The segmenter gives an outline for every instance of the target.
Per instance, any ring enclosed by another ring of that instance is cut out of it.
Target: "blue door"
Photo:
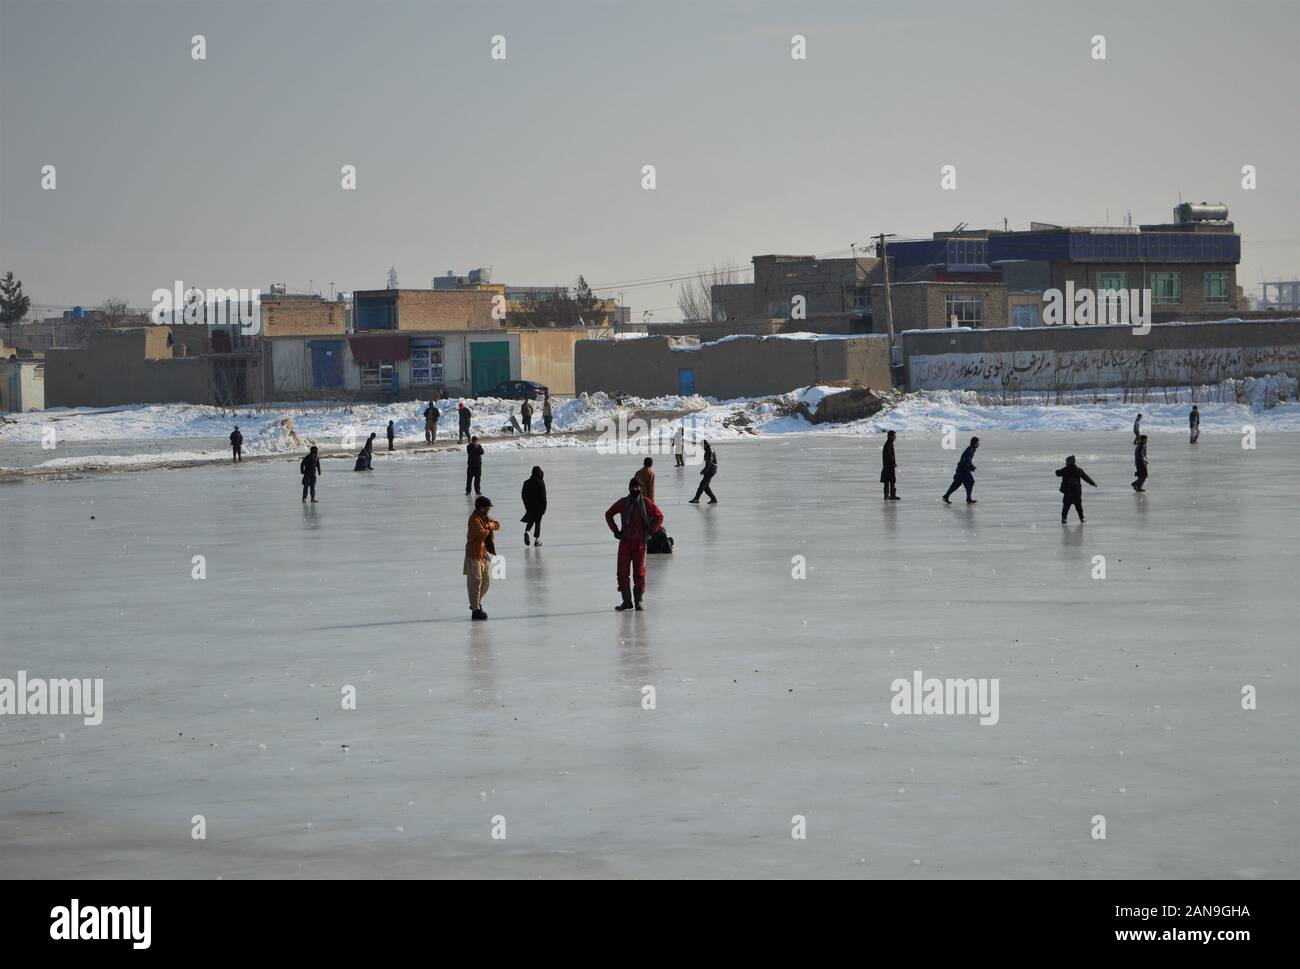
[[[317,388],[335,388],[343,386],[343,341],[332,341],[330,342],[314,342],[310,344],[312,364],[313,386]]]
[[[693,368],[680,368],[678,372],[679,376],[679,386],[678,393],[682,396],[687,396],[695,394],[695,377]]]

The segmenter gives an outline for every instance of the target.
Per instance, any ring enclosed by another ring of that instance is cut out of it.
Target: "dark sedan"
[[[539,400],[546,396],[549,388],[536,382],[524,380],[508,380],[501,383],[477,396],[517,400]]]

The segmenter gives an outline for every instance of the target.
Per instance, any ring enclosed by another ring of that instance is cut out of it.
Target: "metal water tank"
[[[1228,207],[1223,203],[1215,204],[1201,202],[1203,203],[1182,203],[1174,209],[1175,220],[1180,223],[1190,223],[1208,221],[1228,221]]]

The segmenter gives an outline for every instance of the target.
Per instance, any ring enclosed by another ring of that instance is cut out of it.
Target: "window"
[[[1103,272],[1096,275],[1096,289],[1098,293],[1110,290],[1127,290],[1127,274],[1123,272]]]
[[[1181,273],[1177,272],[1157,273],[1152,274],[1151,280],[1152,298],[1154,303],[1175,304],[1181,302]]]
[[[1034,327],[1042,325],[1040,307],[1037,303],[1033,304],[1016,303],[1012,305],[1012,327]]]
[[[946,325],[950,326],[954,325],[978,328],[982,327],[983,313],[983,299],[971,296],[946,296],[945,301],[945,317]],[[957,321],[952,321],[955,315]]]
[[[444,383],[443,348],[441,339],[419,341],[413,344],[411,358],[411,382],[413,386],[439,386]]]
[[[1209,303],[1226,303],[1230,302],[1229,289],[1229,275],[1226,271],[1204,272],[1203,290],[1204,294],[1204,302]]]
[[[870,296],[869,291],[866,287],[860,286],[855,288],[854,297],[854,309],[865,309],[870,308]]]
[[[378,361],[362,364],[362,390],[384,390],[391,386],[393,378],[394,366],[391,361]]]
[[[971,266],[987,264],[987,241],[980,239],[958,239],[947,240],[947,265],[966,265]]]

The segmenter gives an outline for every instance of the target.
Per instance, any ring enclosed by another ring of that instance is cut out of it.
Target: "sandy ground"
[[[1268,878],[1300,876],[1297,795],[1297,434],[1264,434],[1251,452],[1234,437],[1153,440],[1148,495],[1133,494],[1128,435],[987,433],[978,460],[977,506],[939,504],[956,456],[931,435],[899,439],[901,503],[880,501],[878,442],[781,439],[723,446],[716,507],[685,505],[698,474],[660,459],[659,495],[678,554],[652,560],[647,612],[614,614],[614,544],[601,519],[640,460],[581,449],[489,452],[483,483],[506,527],[498,543],[507,569],[487,596],[488,623],[469,623],[460,566],[467,513],[461,454],[376,458],[374,473],[353,474],[350,459],[327,461],[316,507],[300,505],[296,459],[0,485],[6,588],[0,675],[103,677],[106,713],[99,727],[70,716],[0,716],[0,876],[13,877],[857,877]],[[917,670],[926,676],[999,679],[1000,720],[891,714],[891,682]],[[540,550],[522,547],[518,488],[535,461],[544,464],[551,497]],[[1061,526],[1054,470],[1070,452],[1103,487],[1084,495],[1089,524]],[[1242,710],[1243,686],[1257,689],[1258,709]],[[206,580],[190,577],[195,554],[206,556]],[[792,578],[792,557],[806,556],[807,579]],[[806,839],[791,838],[793,816],[806,818]],[[342,709],[343,687],[356,688],[357,709]],[[1093,579],[1094,555],[1106,556],[1107,578]],[[656,687],[656,709],[642,709],[644,686]],[[196,814],[206,819],[206,840],[191,838]],[[1092,838],[1097,814],[1106,817],[1106,840]],[[505,839],[493,839],[493,817],[505,818]]]

